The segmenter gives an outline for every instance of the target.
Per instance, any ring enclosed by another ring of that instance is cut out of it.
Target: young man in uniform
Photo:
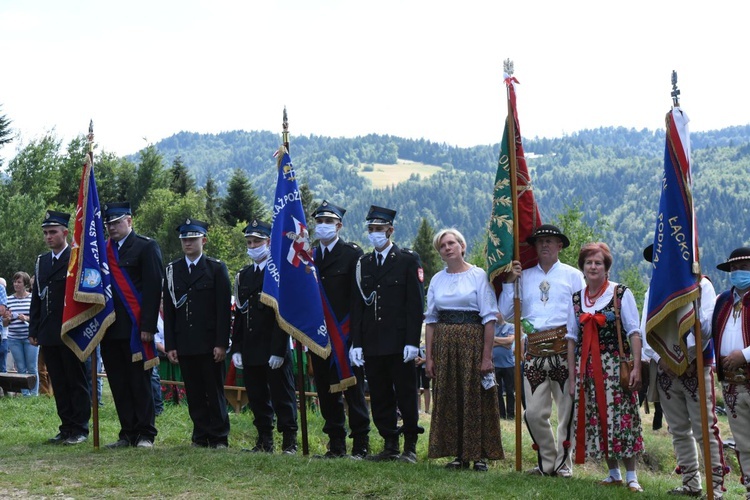
[[[349,421],[353,443],[351,457],[358,459],[366,458],[369,447],[370,418],[364,391],[364,370],[360,367],[352,367],[348,355],[351,346],[350,325],[350,313],[352,301],[351,284],[354,279],[356,265],[363,252],[356,244],[343,241],[339,237],[345,209],[324,200],[313,214],[316,223],[315,235],[319,243],[315,251],[315,262],[324,292],[324,308],[328,309],[337,325],[333,332],[329,327],[329,335],[338,339],[333,345],[341,345],[342,358],[337,358],[334,351],[327,360],[311,352],[315,381],[322,415],[325,421],[323,430],[329,437],[329,448],[323,458],[336,458],[346,456],[346,419],[344,398],[348,407]]]
[[[351,312],[351,330],[353,345],[350,355],[351,363],[359,368],[365,364],[370,392],[373,420],[385,442],[383,452],[366,458],[374,461],[397,460],[416,463],[416,445],[418,437],[425,430],[418,425],[417,385],[415,359],[418,355],[424,307],[423,272],[418,254],[411,250],[399,248],[389,240],[394,231],[393,222],[397,211],[372,205],[366,218],[370,240],[374,247],[373,252],[364,255],[358,261],[352,293],[354,299]],[[400,453],[399,434],[404,434],[404,453]],[[397,424],[399,410],[404,424],[399,428]]]
[[[297,403],[294,384],[292,356],[290,349],[290,336],[278,326],[274,310],[260,301],[263,285],[265,269],[270,253],[271,224],[255,219],[244,228],[248,255],[254,262],[242,268],[236,277],[235,284],[236,309],[233,330],[232,359],[236,367],[242,369],[249,404],[254,416],[254,424],[258,432],[256,446],[249,451],[273,453],[273,438],[274,413],[277,421],[277,428],[283,435],[282,450],[283,454],[295,454],[297,450]]]
[[[69,214],[55,211],[48,211],[42,224],[45,241],[51,252],[37,256],[35,268],[35,278],[30,309],[29,338],[31,345],[40,345],[45,358],[54,393],[58,416],[61,421],[58,434],[48,441],[53,444],[76,445],[87,440],[91,410],[91,396],[88,385],[85,363],[81,362],[72,350],[62,342],[61,333],[67,271],[71,251],[67,242]]]
[[[184,255],[167,266],[163,289],[164,305],[165,346],[170,363],[179,363],[185,385],[190,417],[193,422],[192,445],[198,447],[227,448],[230,428],[224,391],[225,359],[229,343],[231,316],[231,287],[227,269],[223,262],[202,253],[207,240],[208,225],[204,222],[189,218],[177,228]]]
[[[133,446],[143,448],[152,448],[156,436],[154,403],[151,385],[151,376],[153,365],[158,362],[158,356],[147,366],[140,351],[135,353],[132,346],[144,343],[153,343],[159,315],[163,270],[160,248],[154,240],[135,233],[132,227],[132,214],[129,201],[104,204],[104,221],[109,237],[107,244],[110,268],[119,267],[120,273],[113,273],[113,293],[116,321],[110,326],[101,342],[101,352],[120,424],[118,440],[105,446],[112,449]]]

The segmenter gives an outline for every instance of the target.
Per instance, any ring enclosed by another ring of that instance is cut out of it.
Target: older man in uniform
[[[323,430],[329,437],[329,448],[323,458],[336,458],[346,456],[346,420],[344,398],[348,407],[349,421],[353,443],[351,457],[358,459],[365,458],[368,453],[370,422],[364,391],[364,370],[360,367],[352,367],[348,355],[351,346],[350,327],[350,312],[352,300],[351,285],[354,278],[356,265],[363,252],[356,244],[343,241],[339,237],[345,209],[324,200],[313,214],[316,222],[315,235],[319,242],[315,252],[315,262],[323,288],[325,304],[336,323],[335,331],[329,331],[329,336],[337,336],[333,345],[339,345],[343,357],[337,358],[334,351],[327,360],[313,353],[311,357],[320,407],[325,423]],[[348,380],[342,380],[344,372],[349,375]]]
[[[91,413],[91,396],[88,385],[85,363],[81,362],[72,350],[63,343],[61,333],[67,271],[70,255],[70,248],[67,242],[69,214],[55,211],[48,211],[42,224],[45,242],[51,251],[37,257],[35,268],[35,277],[30,309],[29,338],[31,345],[40,345],[45,358],[54,393],[58,416],[61,421],[58,434],[48,441],[54,444],[74,445],[86,441],[89,430],[89,421]]]
[[[526,359],[524,365],[524,381],[526,404],[524,418],[538,455],[538,466],[527,472],[538,475],[572,476],[570,445],[573,439],[573,401],[566,387],[568,377],[566,336],[568,312],[572,307],[572,294],[582,289],[584,285],[583,273],[571,266],[561,263],[558,258],[559,252],[570,245],[569,239],[554,225],[542,225],[527,239],[527,243],[535,247],[539,264],[523,271],[520,262],[514,261],[499,299],[499,310],[509,322],[514,317],[514,281],[520,278],[522,318],[532,331],[524,331],[528,335]],[[558,423],[556,444],[550,420],[553,399],[557,407]]]
[[[709,421],[709,433],[708,437],[711,455],[714,497],[719,499],[722,495],[725,466],[722,443],[716,417],[714,387],[714,371],[713,367],[714,351],[711,335],[710,324],[716,299],[716,294],[710,281],[704,276],[700,281],[701,299],[700,319],[702,332],[704,367],[703,376],[708,396],[705,402],[700,402],[698,396],[698,374],[696,370],[696,356],[695,339],[692,330],[686,334],[686,339],[690,364],[686,372],[678,376],[669,367],[665,361],[648,343],[644,335],[643,342],[644,354],[650,359],[651,369],[657,370],[657,375],[654,379],[659,398],[671,435],[677,463],[681,471],[682,485],[671,490],[669,494],[673,495],[702,497],[701,477],[696,446],[702,450],[701,404],[705,405]],[[644,298],[644,306],[641,321],[641,331],[646,332],[650,288]],[[644,259],[650,263],[653,259],[653,244],[643,250]]]
[[[163,289],[164,309],[165,346],[170,363],[179,363],[185,384],[189,413],[194,425],[192,435],[192,445],[198,447],[227,448],[230,428],[224,391],[225,361],[231,326],[231,287],[227,269],[223,262],[203,254],[203,248],[207,241],[208,225],[204,222],[189,218],[177,228],[184,255],[167,266]]]
[[[151,386],[151,370],[158,362],[158,356],[146,363],[140,351],[134,352],[134,347],[145,343],[153,345],[159,315],[163,269],[160,248],[154,240],[135,233],[132,226],[132,214],[129,202],[117,202],[104,205],[104,221],[109,237],[107,244],[111,267],[118,267],[122,273],[113,275],[114,303],[116,318],[114,323],[110,326],[101,342],[101,353],[120,423],[118,440],[105,446],[112,449],[133,446],[143,448],[152,448],[156,436],[154,403]]]
[[[360,367],[366,363],[374,423],[385,442],[383,452],[366,458],[374,461],[397,460],[416,463],[416,446],[418,435],[425,431],[418,424],[417,384],[415,359],[418,355],[424,306],[423,272],[419,255],[411,250],[399,248],[389,240],[394,231],[393,222],[397,211],[372,205],[366,218],[370,240],[375,249],[359,259],[355,273],[351,319],[351,331],[353,342],[350,358],[353,365]],[[400,455],[399,434],[404,434],[404,449]],[[403,424],[400,429],[397,424],[397,409],[401,412]]]
[[[741,247],[732,251],[727,261],[717,266],[720,271],[730,272],[731,288],[718,296],[714,310],[712,321],[712,331],[715,341],[716,362],[718,377],[722,385],[724,399],[728,409],[729,423],[735,442],[735,447],[742,476],[741,480],[746,489],[746,498],[750,499],[750,364],[750,296],[750,247]]]
[[[263,288],[264,274],[270,252],[271,224],[255,219],[244,228],[248,255],[254,262],[242,268],[235,278],[235,290],[236,304],[233,328],[232,360],[237,367],[242,369],[249,404],[254,416],[254,424],[258,433],[255,447],[248,451],[272,453],[274,448],[273,436],[274,414],[277,420],[277,428],[283,435],[282,450],[283,454],[295,454],[297,450],[297,408],[289,334],[282,330],[277,323],[274,309],[263,304],[260,300]]]

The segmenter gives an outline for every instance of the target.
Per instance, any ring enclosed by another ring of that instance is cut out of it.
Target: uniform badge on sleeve
[[[424,272],[422,267],[421,267],[419,268],[418,269],[418,273],[417,271],[418,278],[421,283],[424,283]]]

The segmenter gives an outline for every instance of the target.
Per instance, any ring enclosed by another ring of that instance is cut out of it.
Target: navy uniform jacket
[[[163,267],[161,254],[158,244],[152,239],[139,235],[132,231],[125,240],[119,250],[119,266],[126,272],[137,291],[141,293],[141,318],[140,331],[156,333],[159,314],[163,273]],[[106,337],[116,339],[130,339],[132,323],[119,294],[114,292],[114,302],[116,321],[107,329]]]
[[[61,332],[66,282],[67,269],[71,251],[71,247],[67,246],[54,266],[52,264],[52,252],[39,255],[35,266],[35,282],[32,292],[30,310],[29,337],[36,338],[39,345],[62,345]]]
[[[214,347],[228,348],[231,318],[231,288],[226,265],[220,261],[203,254],[191,275],[184,257],[175,260],[167,266],[163,289],[164,304],[165,346],[166,351],[176,350],[178,355],[190,355],[209,354],[213,352]],[[185,301],[180,307],[176,307],[173,297],[179,303]]]
[[[351,285],[355,272],[357,261],[363,254],[362,249],[353,243],[349,243],[339,240],[328,255],[327,253],[324,261],[321,260],[321,248],[316,249],[315,262],[326,296],[339,323],[349,314],[353,297],[351,291]]]
[[[357,284],[356,274],[352,290],[353,300],[351,314],[351,331],[354,347],[362,347],[365,356],[376,356],[397,354],[401,355],[405,345],[419,346],[420,342],[424,299],[423,272],[419,256],[416,252],[406,249],[400,249],[394,244],[386,258],[381,269],[378,269],[377,262],[374,252],[363,255],[359,260],[361,277],[359,282],[365,298],[375,292],[374,299],[370,305],[366,304]]]
[[[233,326],[233,352],[238,352],[242,354],[242,361],[244,366],[258,366],[267,364],[271,354],[284,358],[289,350],[289,335],[278,326],[274,309],[262,303],[260,299],[263,286],[264,270],[256,274],[254,270],[255,265],[251,264],[242,268],[236,276],[236,299],[235,318]]]

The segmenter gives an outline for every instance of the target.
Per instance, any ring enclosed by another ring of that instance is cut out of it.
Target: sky
[[[619,1],[329,0],[127,0],[0,0],[0,113],[10,118],[18,139],[0,152],[6,163],[20,147],[53,131],[64,143],[85,132],[93,119],[96,142],[104,150],[126,156],[181,131],[216,133],[232,130],[267,130],[280,133],[283,107],[288,107],[292,143],[296,134],[350,137],[372,133],[424,139],[462,147],[499,143],[507,110],[502,60],[512,58],[518,82],[518,114],[524,137],[557,137],[587,128],[609,126],[661,129],[671,104],[671,71],[678,73],[682,107],[690,117],[693,132],[750,123],[750,101],[745,94],[750,78],[750,67],[745,58],[750,2],[718,0],[712,2],[644,0]]]

